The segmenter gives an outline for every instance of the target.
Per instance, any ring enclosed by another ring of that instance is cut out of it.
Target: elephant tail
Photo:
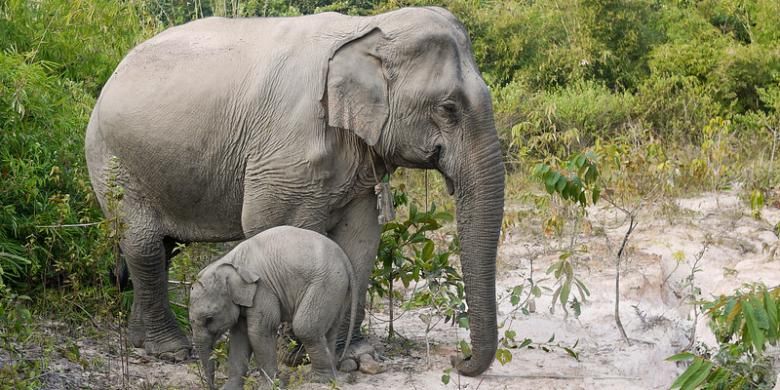
[[[350,260],[346,255],[343,255],[345,266],[349,279],[349,288],[351,300],[350,307],[349,327],[348,328],[347,335],[342,353],[340,359],[340,361],[344,359],[347,353],[352,338],[354,325],[355,325],[356,312],[358,304],[358,300],[357,283],[352,264]]]
[[[114,282],[119,289],[119,291],[126,291],[131,289],[131,286],[129,274],[129,269],[124,257],[120,251],[118,258],[113,268],[109,270],[109,278],[113,284]]]

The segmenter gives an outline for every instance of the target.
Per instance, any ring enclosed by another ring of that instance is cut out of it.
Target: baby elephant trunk
[[[204,369],[204,375],[209,389],[212,390],[216,389],[214,384],[215,376],[215,363],[210,358],[213,348],[215,338],[207,334],[204,336],[199,336],[194,338],[194,346],[198,354],[201,364]]]

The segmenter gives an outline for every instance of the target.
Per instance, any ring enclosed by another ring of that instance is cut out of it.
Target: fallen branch
[[[35,228],[60,228],[81,227],[86,227],[98,225],[104,222],[92,222],[92,223],[70,224],[47,225],[36,225]]]
[[[621,260],[623,257],[625,248],[630,237],[637,224],[633,213],[629,213],[629,225],[617,254],[616,265],[615,288],[615,306],[614,315],[616,324],[624,340],[630,347],[631,343],[626,333],[621,320],[619,311],[620,293],[620,270]]]
[[[515,379],[519,378],[526,379],[542,379],[565,380],[582,380],[586,379],[601,380],[625,380],[636,381],[642,379],[638,377],[610,376],[596,376],[590,377],[582,376],[566,375],[544,374],[515,375],[489,374],[483,374],[482,377],[485,378],[510,379]]]

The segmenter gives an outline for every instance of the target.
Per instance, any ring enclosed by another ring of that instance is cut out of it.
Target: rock
[[[364,354],[360,356],[359,368],[362,373],[373,375],[381,373],[385,371],[385,367],[375,361],[373,357],[369,354]]]
[[[350,372],[357,371],[358,369],[358,365],[356,361],[350,358],[346,358],[340,363],[339,367],[339,371],[344,372]]]

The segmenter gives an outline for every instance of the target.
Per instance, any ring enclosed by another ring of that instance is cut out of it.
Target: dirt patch
[[[375,375],[352,373],[341,389],[442,389],[447,388],[518,389],[541,388],[570,389],[666,389],[683,369],[663,360],[689,345],[693,322],[693,311],[686,297],[692,265],[707,239],[710,243],[700,260],[694,282],[705,298],[730,292],[747,282],[762,282],[770,286],[780,285],[780,262],[773,258],[779,241],[771,229],[780,219],[780,211],[773,208],[764,209],[760,220],[754,219],[735,193],[720,193],[679,200],[669,208],[651,207],[639,214],[639,224],[629,245],[629,260],[622,272],[621,289],[621,317],[633,345],[627,345],[621,338],[614,325],[614,261],[604,237],[608,237],[613,246],[621,239],[627,226],[620,216],[605,208],[591,208],[588,219],[592,232],[579,238],[588,250],[579,261],[577,272],[593,293],[578,318],[559,312],[549,313],[550,297],[548,293],[536,301],[536,312],[520,316],[510,325],[519,339],[547,340],[554,334],[558,343],[571,346],[577,343],[580,360],[575,360],[562,351],[514,350],[512,361],[503,366],[496,363],[483,375],[477,378],[459,377],[454,371],[447,386],[441,382],[458,340],[468,338],[468,332],[448,325],[436,326],[426,337],[420,311],[407,311],[395,321],[395,328],[407,341],[388,344],[381,341],[387,331],[385,313],[372,313],[371,341],[380,352],[388,371]],[[119,388],[123,386],[119,354],[115,347],[119,342],[117,332],[107,332],[101,340],[76,336],[66,341],[76,345],[80,354],[51,360],[42,383],[45,388]],[[498,289],[500,293],[522,282],[531,271],[529,257],[534,257],[533,273],[542,275],[556,255],[543,252],[540,243],[544,238],[532,229],[509,229],[500,247]],[[201,385],[196,362],[173,364],[150,358],[141,350],[133,349],[129,353],[128,377],[131,388],[197,388]],[[713,344],[713,338],[702,319],[697,323],[696,340]],[[499,305],[499,317],[503,318],[512,308],[508,301]],[[329,385],[307,384],[298,388],[327,389]]]

